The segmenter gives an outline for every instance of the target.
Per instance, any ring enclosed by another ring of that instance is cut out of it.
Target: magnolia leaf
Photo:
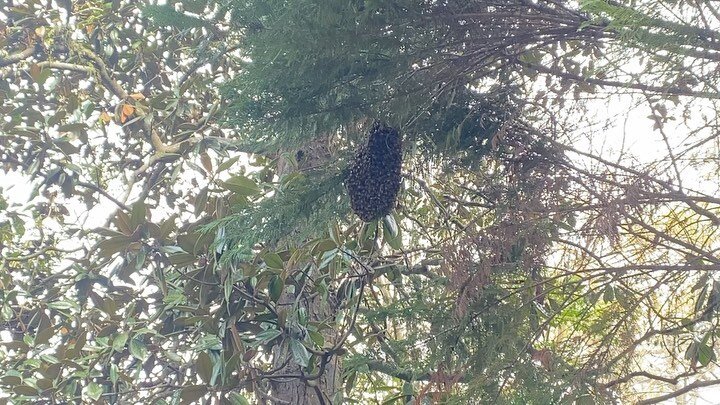
[[[717,359],[713,348],[705,343],[698,343],[697,350],[697,360],[702,366],[706,366]]]
[[[129,335],[126,331],[122,333],[118,334],[113,340],[112,346],[114,351],[121,352],[124,350],[126,344],[129,337]]]
[[[212,160],[208,154],[207,152],[204,152],[200,154],[201,163],[206,172],[209,174],[213,172],[213,167]]]
[[[285,285],[284,281],[281,277],[277,275],[273,275],[270,280],[268,285],[268,289],[270,298],[274,303],[278,301],[283,291]]]
[[[146,344],[141,340],[137,338],[133,338],[130,342],[130,346],[129,347],[131,355],[140,360],[146,360],[148,356]]]
[[[119,371],[117,365],[113,363],[113,364],[110,365],[110,380],[113,384],[113,385],[117,384],[118,379],[119,375]]]
[[[388,215],[383,218],[383,240],[392,248],[398,250],[402,248],[402,233],[397,223],[396,215]]]
[[[238,161],[240,156],[236,156],[234,157],[224,161],[219,165],[217,169],[217,173],[219,173],[229,169],[230,168]]]
[[[310,338],[318,347],[322,348],[324,345],[325,341],[324,336],[320,333],[316,331],[308,331],[309,336]]]
[[[99,400],[102,395],[104,391],[102,386],[95,382],[91,382],[86,388],[85,391],[86,395],[95,401]]]
[[[269,268],[278,269],[283,269],[284,267],[284,263],[282,259],[278,254],[273,252],[269,252],[269,253],[264,254],[263,259],[265,263]]]
[[[200,377],[204,382],[209,384],[211,379],[213,369],[213,365],[212,360],[209,355],[205,352],[200,352],[198,356],[196,363],[196,368],[197,372]]]
[[[235,193],[242,196],[250,196],[258,194],[260,191],[260,189],[256,183],[246,177],[241,175],[237,175],[221,183],[222,187]]]
[[[234,405],[250,405],[249,401],[242,395],[236,392],[230,392],[228,395],[228,399],[229,399],[231,404]]]
[[[55,328],[51,326],[42,330],[37,333],[34,341],[35,345],[40,345],[48,343],[51,337],[55,335]]]
[[[282,334],[282,331],[275,329],[268,329],[256,335],[257,340],[258,338],[258,343],[262,344],[267,343],[268,343],[276,338]]]
[[[307,367],[309,363],[310,354],[305,346],[300,341],[295,339],[291,339],[289,344],[294,361],[299,365],[303,367]]]
[[[207,387],[204,385],[191,385],[193,386],[188,386],[182,389],[180,396],[181,400],[180,404],[185,405],[197,403],[199,399],[203,397],[208,391]]]

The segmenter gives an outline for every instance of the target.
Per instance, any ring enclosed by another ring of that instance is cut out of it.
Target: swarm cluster
[[[402,144],[398,131],[381,123],[376,122],[370,131],[368,143],[360,149],[351,165],[346,178],[346,185],[349,195],[352,209],[364,222],[370,222],[389,214],[394,207],[401,181]]]

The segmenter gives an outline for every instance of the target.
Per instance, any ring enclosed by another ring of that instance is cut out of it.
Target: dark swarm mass
[[[346,179],[346,185],[349,195],[352,209],[363,221],[368,222],[381,218],[390,213],[394,207],[401,182],[402,144],[398,131],[377,121],[370,130],[368,143],[360,149],[350,167]]]

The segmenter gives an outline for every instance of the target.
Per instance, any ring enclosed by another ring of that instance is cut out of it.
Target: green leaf
[[[716,360],[716,355],[712,347],[704,343],[698,343],[697,350],[697,359],[699,363],[703,366],[707,366],[711,362]]]
[[[46,390],[51,389],[54,385],[52,380],[44,378],[39,378],[36,382],[37,387],[41,390]]]
[[[95,401],[99,400],[102,395],[104,391],[102,386],[95,382],[90,382],[92,383],[89,383],[85,390],[86,395]]]
[[[270,280],[268,287],[269,294],[270,298],[273,302],[278,302],[281,295],[285,286],[284,280],[278,275],[273,275]]]
[[[12,225],[15,232],[18,237],[22,237],[25,233],[25,229],[26,231],[24,220],[18,216],[14,215],[12,217]],[[0,206],[0,211],[2,211],[2,209]]]
[[[615,292],[614,288],[610,285],[607,285],[604,290],[603,295],[603,301],[606,302],[611,302],[615,300]]]
[[[137,338],[133,338],[130,342],[130,346],[129,347],[131,355],[141,360],[146,360],[148,356],[147,348],[144,342]]]
[[[58,377],[60,373],[62,368],[62,364],[57,363],[59,364],[53,364],[44,369],[40,369],[40,373],[46,378],[51,379],[49,380],[54,380]]]
[[[240,156],[238,155],[223,162],[218,166],[216,172],[219,173],[224,171],[230,168],[234,164],[238,161]]]
[[[200,352],[198,356],[196,363],[197,372],[200,377],[204,382],[209,384],[212,376],[213,366],[212,360],[209,355],[205,352]]]
[[[124,211],[118,210],[116,215],[113,221],[123,235],[131,235],[135,228],[131,228],[131,221],[130,216],[125,213]]]
[[[79,306],[77,302],[73,301],[65,300],[59,300],[61,301],[57,301],[49,303],[46,305],[50,308],[60,310],[67,310],[71,309],[75,310],[79,310]]]
[[[260,191],[260,189],[255,182],[242,175],[238,175],[231,178],[226,181],[221,183],[222,187],[235,193],[241,196],[250,196],[258,194]]]
[[[222,343],[218,337],[213,335],[206,335],[199,339],[195,346],[195,350],[199,352],[203,350],[222,350]]]
[[[294,361],[299,365],[303,367],[307,367],[310,358],[310,354],[303,344],[299,340],[291,339],[289,344]]]
[[[32,67],[36,66],[38,65],[33,65],[31,66],[30,73],[31,71],[30,76],[39,84],[43,84],[50,76],[52,72],[51,69],[42,69],[44,68],[37,69],[33,69]]]
[[[0,382],[5,385],[11,386],[20,385],[22,382],[22,378],[18,376],[14,375],[6,375],[0,378]]]
[[[242,395],[236,392],[230,392],[228,395],[228,399],[229,399],[232,405],[250,405],[249,401]]]
[[[73,132],[87,130],[88,126],[84,123],[69,123],[71,124],[66,124],[59,126],[57,130],[60,132]]]
[[[163,246],[158,248],[158,251],[168,254],[183,253],[187,253],[179,246]]]
[[[319,265],[318,266],[319,269],[322,269],[326,267],[336,258],[339,252],[340,251],[336,248],[329,251],[324,252]]]
[[[205,209],[207,204],[208,198],[208,188],[206,187],[201,189],[196,196],[194,203],[194,214],[199,217]]]
[[[592,396],[588,394],[585,394],[576,398],[575,404],[580,405],[592,405],[597,404],[595,400]]]
[[[195,262],[196,258],[194,255],[187,253],[179,253],[175,254],[168,255],[168,259],[171,264],[178,266],[185,266]]]
[[[96,247],[101,251],[100,255],[106,258],[109,258],[115,254],[124,251],[129,245],[132,241],[130,237],[122,235],[124,236],[119,236],[110,238],[99,242]]]
[[[324,254],[325,252],[336,249],[338,245],[334,241],[330,239],[324,239],[316,242],[312,249],[312,254],[315,255],[322,253]]]
[[[316,331],[308,331],[309,336],[312,341],[319,347],[321,348],[324,346],[325,340],[322,334]]]
[[[164,240],[168,239],[170,234],[178,228],[175,222],[178,216],[177,213],[171,215],[168,219],[164,220],[161,224],[158,237]]]
[[[110,366],[110,380],[114,386],[115,384],[116,386],[118,379],[119,375],[119,371],[117,365],[113,363]]]
[[[147,209],[145,204],[143,201],[139,201],[132,205],[132,208],[130,222],[130,228],[134,230],[138,226],[145,223],[147,211],[145,210]]]
[[[256,335],[256,337],[258,340],[260,344],[267,343],[273,340],[282,334],[281,330],[275,329],[268,329]]]
[[[126,331],[122,333],[118,334],[113,340],[112,346],[114,351],[118,352],[122,352],[124,349],[128,339],[129,335]]]
[[[229,309],[229,306],[231,297],[234,286],[234,280],[233,282],[232,272],[225,277],[225,278],[223,286],[223,295],[224,299],[228,306]]]
[[[351,371],[348,376],[345,383],[345,391],[346,395],[349,395],[355,386],[355,382],[357,377],[357,372],[353,371]]]
[[[42,354],[39,356],[42,361],[48,364],[59,364],[60,360],[55,356],[50,354]]]
[[[142,9],[143,13],[152,23],[156,27],[170,26],[179,29],[186,29],[192,27],[201,27],[209,25],[207,21],[176,11],[172,6],[163,4],[164,5],[147,5]]]
[[[51,327],[46,328],[41,331],[39,331],[36,335],[34,343],[36,345],[40,345],[48,343],[51,337],[55,335],[55,328],[51,326]]]
[[[693,360],[697,355],[699,342],[693,341],[688,346],[684,355],[685,360]]]
[[[329,231],[330,239],[334,241],[338,246],[343,245],[343,234],[337,222],[333,222],[329,227]]]
[[[38,395],[38,390],[35,388],[28,385],[18,385],[13,388],[13,391],[15,394],[29,396],[34,396]]]
[[[388,215],[383,218],[383,240],[392,248],[398,250],[402,248],[402,235],[399,227],[398,226],[394,215]]]
[[[201,398],[208,392],[206,385],[193,385],[183,388],[180,394],[181,400],[180,404],[184,405],[196,403]]]
[[[14,315],[14,313],[12,309],[9,305],[5,304],[7,305],[2,305],[1,309],[0,307],[0,312],[1,320],[6,321],[12,319]]]
[[[399,233],[399,229],[396,220],[393,215],[386,215],[383,219],[383,224],[386,229],[389,233],[389,236],[393,238],[397,237]]]
[[[283,269],[284,267],[284,263],[281,257],[276,253],[272,252],[267,252],[263,257],[263,259],[265,263],[269,268],[278,269]]]
[[[407,381],[403,383],[402,391],[403,395],[408,396],[413,395],[414,393],[414,389],[412,383],[411,383]]]

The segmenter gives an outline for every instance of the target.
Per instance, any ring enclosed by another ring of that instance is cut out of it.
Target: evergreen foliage
[[[454,53],[463,47],[466,35],[481,35],[469,27],[457,30],[436,20],[445,8],[464,8],[459,3],[442,6],[429,2],[412,0],[378,4],[326,1],[302,2],[291,7],[284,1],[255,2],[238,2],[233,9],[239,24],[247,25],[246,52],[250,65],[224,91],[231,102],[229,120],[243,128],[242,141],[258,150],[285,145],[299,144],[320,135],[343,128],[357,139],[358,134],[348,128],[352,123],[372,117],[385,121],[413,139],[422,128],[415,123],[433,121],[432,126],[443,120],[445,108],[455,110],[451,121],[444,121],[442,131],[424,128],[436,138],[453,136],[467,116],[461,116],[464,108],[468,115],[475,107],[466,97],[478,97],[478,91],[468,92],[466,86],[484,78],[498,81],[498,91],[507,93],[509,76],[500,69],[503,61],[495,60],[467,69],[466,57]]]
[[[434,3],[414,1],[377,5],[324,1],[303,2],[290,6],[284,1],[235,4],[236,22],[246,25],[247,62],[242,73],[222,90],[228,102],[228,121],[242,128],[239,146],[261,153],[298,148],[328,134],[337,134],[345,157],[364,141],[369,122],[379,118],[400,129],[411,150],[409,167],[425,173],[432,166],[444,169],[432,175],[454,178],[459,170],[475,178],[473,171],[500,170],[504,164],[515,168],[519,184],[509,184],[502,180],[491,187],[504,194],[504,186],[514,191],[492,198],[508,211],[517,203],[563,186],[532,182],[534,170],[549,171],[563,161],[562,152],[537,140],[544,128],[534,129],[522,119],[520,88],[510,84],[511,72],[503,69],[503,53],[492,54],[486,62],[469,61],[458,51],[473,29],[438,24],[446,9]],[[526,342],[532,339],[527,318],[535,312],[520,301],[499,302],[496,294],[470,292],[481,287],[470,281],[459,294],[465,302],[452,304],[453,280],[462,277],[460,272],[427,283],[415,279],[404,300],[383,302],[368,307],[362,317],[371,324],[397,323],[410,325],[429,324],[428,328],[409,328],[406,338],[387,343],[400,359],[416,359],[411,375],[427,373],[442,364],[457,373],[470,390],[459,392],[456,400],[472,398],[492,402],[524,397],[522,386],[533,384],[527,393],[554,392],[558,401],[563,391],[550,379],[539,379],[531,363],[516,363],[517,371],[505,371],[508,361],[526,356]],[[298,198],[283,193],[267,200],[267,209],[249,209],[235,217],[237,222],[227,222],[226,234],[251,246],[264,239],[248,240],[258,224],[283,234],[323,237],[306,231],[315,223],[353,224],[324,204],[346,203],[345,193],[325,188],[322,171],[300,174],[309,180],[298,188]],[[513,234],[510,243],[501,237],[492,243],[509,244],[502,254],[483,247],[479,254],[492,255],[491,266],[508,268],[506,275],[482,282],[487,288],[529,275],[524,263],[532,260],[519,252],[543,251],[544,235],[519,248],[518,236]],[[364,221],[376,219],[388,210],[357,209],[358,194],[370,199],[374,187],[354,188],[357,163],[343,158],[337,162],[350,173],[348,186],[353,207]],[[347,363],[346,374],[358,373],[381,361],[392,364],[391,369],[407,368],[396,359],[357,354]],[[497,379],[487,377],[507,373],[525,379],[514,381],[511,397],[505,397]],[[500,210],[485,226],[468,225],[479,233],[504,224],[505,216]],[[296,219],[302,213],[312,213],[312,220],[300,223]],[[484,271],[469,270],[473,281]],[[552,232],[557,226],[551,224],[545,232]],[[462,9],[460,3],[446,6]],[[307,205],[307,197],[318,204]]]
[[[720,205],[717,177],[720,10],[713,1],[378,0],[186,0],[158,6],[127,0],[23,1],[0,11],[0,269],[0,403],[125,403],[440,404],[657,403],[696,394],[698,387],[716,387],[719,283]],[[377,182],[363,182],[357,168],[369,168],[390,199],[372,200]],[[636,139],[658,139],[657,148],[631,148]],[[620,143],[611,141],[620,121],[629,129]],[[358,200],[377,206],[360,210]]]
[[[284,178],[272,195],[252,205],[242,205],[237,207],[238,213],[206,226],[205,233],[217,229],[224,228],[223,238],[215,242],[218,249],[226,249],[228,260],[246,260],[253,256],[253,249],[259,244],[268,246],[303,241],[322,233],[326,230],[329,219],[344,217],[350,210],[343,186],[344,175],[338,171],[320,175],[311,176],[301,173],[295,173]]]

